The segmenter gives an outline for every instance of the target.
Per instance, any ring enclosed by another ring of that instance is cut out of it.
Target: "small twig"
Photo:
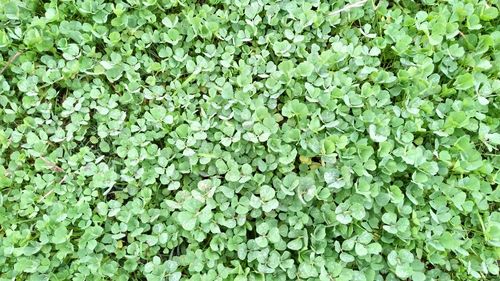
[[[59,181],[59,185],[63,183],[67,178],[67,175],[66,175]]]
[[[0,71],[0,74],[2,74],[9,66],[10,65],[22,54],[21,52],[17,51],[7,62],[4,66]]]
[[[52,189],[50,190],[39,199],[38,203],[40,203],[44,201],[48,196],[54,192],[54,189]],[[63,183],[67,178],[66,174],[59,182],[59,185]]]
[[[41,156],[40,155],[40,159],[42,159],[46,164],[50,165],[50,168],[55,171],[58,172],[64,172],[64,169],[63,169],[54,163]]]
[[[49,195],[53,193],[54,189],[52,189],[50,190],[39,199],[38,203],[40,203],[44,201]]]
[[[110,186],[108,189],[103,192],[103,196],[107,196],[108,193],[111,192],[111,191],[113,187],[114,186]]]
[[[342,8],[331,12],[329,15],[332,16],[348,11],[354,8],[358,8],[363,6],[368,0],[362,0],[346,5]]]

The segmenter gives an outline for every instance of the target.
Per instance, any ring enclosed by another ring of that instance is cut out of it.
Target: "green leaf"
[[[461,243],[459,242],[461,241],[452,236],[452,234],[448,232],[444,232],[439,238],[439,241],[442,246],[446,249],[455,250],[459,248]]]
[[[9,177],[8,173],[3,166],[0,166],[0,189],[2,188],[9,187],[12,183],[11,179]]]
[[[455,111],[450,113],[450,114],[446,120],[444,128],[461,128],[466,127],[469,123],[469,118],[466,114],[466,113],[461,111],[457,112]]]
[[[457,76],[456,80],[453,85],[454,85],[456,89],[461,90],[466,90],[472,88],[474,85],[474,77],[473,75],[469,73],[467,73]]]
[[[302,278],[313,278],[318,276],[318,273],[316,269],[312,264],[306,262],[299,264],[299,270],[298,268],[299,274],[299,276]]]
[[[298,238],[287,243],[287,247],[292,250],[296,251],[301,249],[303,246],[302,239]]]
[[[240,180],[241,176],[240,172],[237,169],[233,168],[226,173],[225,178],[227,181],[232,182],[236,182]]]
[[[178,221],[185,230],[190,231],[194,230],[196,225],[197,219],[192,213],[184,211],[182,211],[178,213],[177,218]]]
[[[269,186],[265,185],[260,188],[260,196],[263,201],[268,201],[274,198],[275,197],[275,193],[274,189]]]
[[[303,77],[308,77],[313,73],[314,69],[314,64],[310,63],[312,62],[304,61],[297,66],[296,70],[298,75],[302,76]]]
[[[67,229],[63,226],[58,226],[54,231],[53,235],[51,239],[52,243],[57,244],[61,244],[67,241],[69,236]]]

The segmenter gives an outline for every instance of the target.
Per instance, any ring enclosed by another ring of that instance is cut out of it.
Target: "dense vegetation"
[[[500,158],[500,24],[497,0],[363,0],[359,1],[185,0],[0,0],[0,280],[335,280],[499,280],[500,241],[499,180]]]

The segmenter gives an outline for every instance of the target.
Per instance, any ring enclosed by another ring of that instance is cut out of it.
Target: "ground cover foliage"
[[[500,241],[499,182],[500,29],[497,0],[354,1],[186,0],[62,0],[56,1],[0,0],[0,280],[418,280],[497,280]]]

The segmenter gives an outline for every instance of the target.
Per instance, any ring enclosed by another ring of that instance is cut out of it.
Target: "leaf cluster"
[[[359,280],[493,280],[499,276],[500,244],[500,152],[500,25],[497,0],[370,0],[366,1],[272,0],[116,0],[64,0],[60,1],[0,0],[0,280],[238,280]]]

